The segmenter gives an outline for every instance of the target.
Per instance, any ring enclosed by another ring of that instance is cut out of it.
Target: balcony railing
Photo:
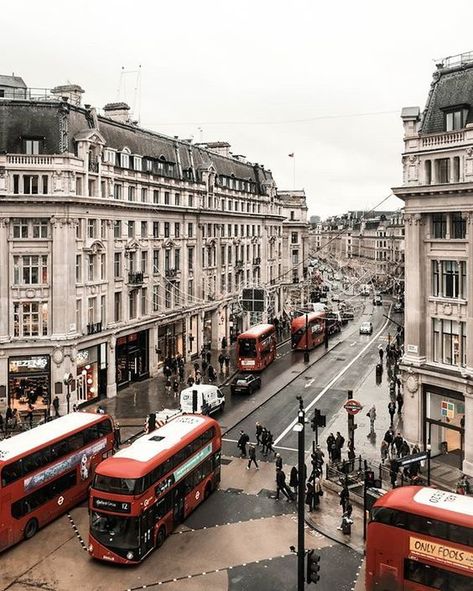
[[[130,272],[128,275],[128,283],[134,285],[139,285],[143,283],[143,273],[141,272]]]
[[[165,269],[165,277],[168,278],[174,278],[176,277],[179,270],[174,268],[168,268],[170,269]]]
[[[257,266],[261,264],[261,258],[259,257],[257,257],[253,259],[253,265]]]
[[[54,159],[52,156],[44,155],[7,155],[7,163],[10,165],[27,165],[42,166],[46,166],[51,167],[54,163]]]
[[[461,143],[465,141],[465,131],[453,131],[451,132],[447,132],[440,134],[433,134],[422,137],[422,148],[431,148],[435,147],[452,145]]]
[[[236,260],[235,263],[235,267],[243,267],[244,265],[244,261],[242,260]]]
[[[99,333],[102,331],[102,322],[99,322],[95,323],[87,324],[87,334],[89,335]]]

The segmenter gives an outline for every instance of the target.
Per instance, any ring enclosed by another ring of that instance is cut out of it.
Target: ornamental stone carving
[[[412,394],[414,394],[418,391],[419,387],[419,380],[417,374],[412,374],[410,375],[409,375],[406,381],[406,387],[408,391]]]
[[[452,307],[450,303],[444,303],[443,306],[443,313],[448,316],[450,316],[452,313]]]
[[[64,353],[62,348],[58,346],[56,346],[53,351],[52,354],[52,358],[54,362],[57,366],[60,366],[64,359]]]
[[[10,223],[10,219],[8,218],[0,218],[0,227],[7,227]]]

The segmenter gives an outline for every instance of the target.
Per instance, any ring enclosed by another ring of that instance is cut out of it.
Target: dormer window
[[[467,117],[468,113],[468,108],[465,106],[460,106],[445,110],[445,131],[452,131],[462,129],[466,126]]]
[[[23,138],[23,153],[29,155],[33,155],[40,154],[42,151],[43,140],[39,138]]]

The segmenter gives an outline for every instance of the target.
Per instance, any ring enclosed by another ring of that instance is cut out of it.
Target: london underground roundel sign
[[[349,399],[344,405],[345,410],[350,414],[355,415],[361,411],[363,407],[361,403],[358,401],[353,399]]]

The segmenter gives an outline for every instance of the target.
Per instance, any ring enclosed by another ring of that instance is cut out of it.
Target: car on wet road
[[[251,394],[257,390],[261,388],[261,380],[260,376],[248,373],[249,374],[238,374],[234,379],[231,384],[231,393],[236,394],[240,393]]]
[[[362,334],[366,334],[371,335],[373,331],[373,326],[371,322],[367,321],[364,322],[360,324],[359,333]]]

